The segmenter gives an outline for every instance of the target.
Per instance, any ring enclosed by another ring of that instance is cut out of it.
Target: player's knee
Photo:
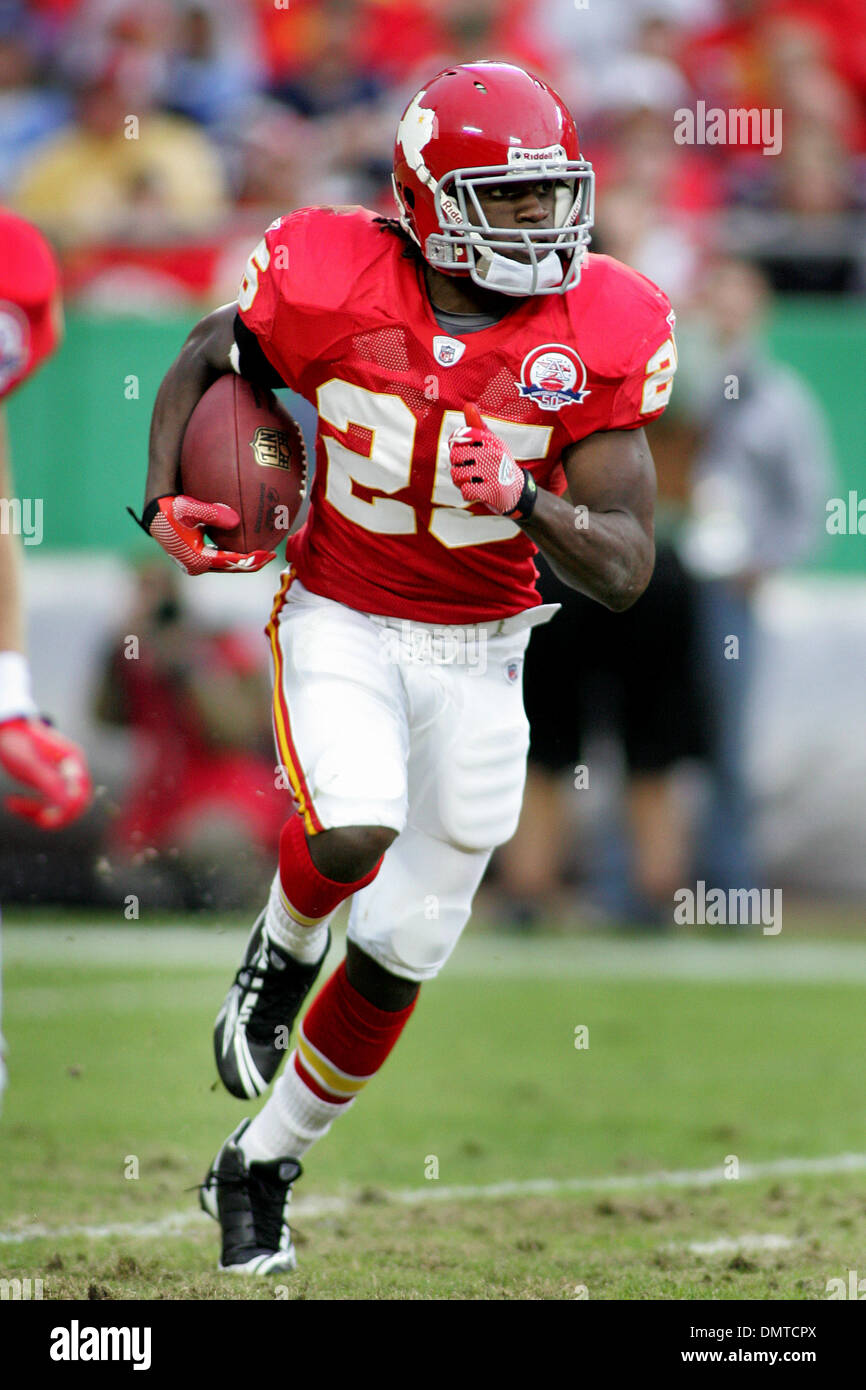
[[[418,995],[420,983],[393,975],[377,963],[352,941],[348,941],[346,952],[346,971],[348,981],[367,1001],[383,1011],[396,1012],[408,1007]]]
[[[355,882],[369,873],[399,833],[390,827],[378,826],[336,827],[322,832],[309,839],[310,853],[315,866],[323,875],[337,882]]]

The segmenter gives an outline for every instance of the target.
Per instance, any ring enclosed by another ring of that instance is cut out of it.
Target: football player
[[[224,371],[303,394],[318,410],[317,466],[308,520],[288,544],[288,560],[267,630],[274,666],[273,715],[278,753],[297,803],[282,832],[278,871],[214,1030],[217,1070],[230,1092],[243,1099],[263,1094],[277,1073],[290,1031],[328,950],[330,921],[340,903],[352,897],[345,959],[315,996],[267,1104],[224,1142],[202,1186],[202,1205],[222,1223],[222,1270],[265,1274],[295,1266],[286,1207],[305,1152],[351,1107],[392,1050],[416,1005],[420,984],[437,975],[457,943],[492,851],[515,831],[525,775],[527,725],[521,699],[521,665],[532,627],[553,615],[536,594],[533,556],[539,546],[566,582],[613,610],[627,609],[644,591],[653,567],[654,468],[642,429],[667,403],[676,362],[670,305],[661,290],[623,264],[586,252],[593,211],[593,176],[564,103],[546,83],[510,64],[480,61],[442,71],[412,99],[398,124],[394,162],[395,220],[357,208],[306,208],[274,221],[250,257],[237,302],[219,309],[196,326],[157,394],[143,525],[190,572],[260,566],[271,556],[238,557],[207,545],[204,528],[235,524],[232,510],[179,495],[178,463],[185,424],[204,391]]]
[[[6,808],[45,829],[60,829],[80,815],[90,801],[90,780],[82,752],[41,718],[32,695],[28,663],[25,655],[19,571],[20,552],[15,523],[21,503],[12,496],[12,482],[3,411],[0,405],[0,502],[4,508],[0,530],[0,768],[28,788],[27,794],[18,793],[6,797]],[[62,328],[58,267],[47,243],[34,226],[0,208],[0,403],[40,365],[57,347]],[[5,1080],[2,1041],[0,1037],[0,1094]]]

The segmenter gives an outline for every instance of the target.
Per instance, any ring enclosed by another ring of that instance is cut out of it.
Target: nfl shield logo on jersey
[[[517,681],[521,668],[522,662],[518,659],[513,659],[505,663],[505,674],[508,681],[512,684]]]
[[[438,335],[433,338],[433,349],[434,357],[439,364],[446,367],[453,365],[460,359],[465,351],[465,344],[451,337]]]
[[[578,354],[568,346],[554,343],[544,345],[535,349],[526,356],[521,367],[521,379],[518,385],[520,396],[532,398],[541,409],[558,411],[567,405],[580,404],[590,393],[585,387],[587,372]]]

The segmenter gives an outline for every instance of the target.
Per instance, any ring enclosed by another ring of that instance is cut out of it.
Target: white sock
[[[329,1103],[314,1095],[298,1075],[294,1066],[295,1051],[293,1051],[266,1104],[244,1132],[239,1145],[248,1161],[267,1161],[287,1157],[300,1158],[315,1142],[326,1134],[335,1118],[350,1108],[356,1097],[344,1103]]]
[[[302,965],[314,964],[320,960],[326,947],[328,926],[333,916],[333,912],[312,925],[303,924],[292,915],[287,905],[277,871],[272,882],[265,918],[265,933],[270,940]]]

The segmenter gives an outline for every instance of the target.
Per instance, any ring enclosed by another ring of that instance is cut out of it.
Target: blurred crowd
[[[700,277],[702,258],[720,246],[761,257],[776,288],[845,291],[864,287],[862,216],[866,207],[866,12],[860,0],[614,0],[586,5],[570,0],[242,0],[135,0],[0,0],[0,199],[43,227],[64,255],[67,291],[109,305],[230,297],[250,242],[275,215],[308,204],[352,202],[391,212],[390,171],[396,116],[423,81],[449,63],[485,56],[514,60],[554,82],[577,117],[582,146],[598,173],[599,220],[595,244],[647,272],[681,308]],[[717,107],[783,111],[781,150],[774,156],[754,145],[679,145],[673,139],[676,110]]]

